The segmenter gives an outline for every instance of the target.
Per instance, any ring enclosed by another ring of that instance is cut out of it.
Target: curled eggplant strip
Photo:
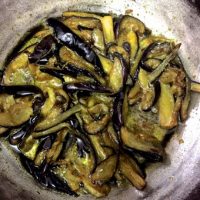
[[[37,138],[44,137],[53,133],[56,133],[64,128],[69,128],[69,124],[65,123],[61,123],[59,124],[56,126],[55,126],[43,131],[31,133],[33,134],[31,135],[35,138]]]
[[[57,125],[57,124],[61,123],[71,116],[72,115],[82,110],[81,105],[76,105],[65,112],[60,114],[60,115],[55,118],[43,121],[43,122],[38,123],[35,129],[36,131],[40,131],[45,130]]]
[[[42,40],[35,48],[33,53],[29,56],[29,61],[32,63],[36,63],[45,56],[52,50],[54,43],[55,45],[55,40],[52,35],[49,35],[42,39]]]
[[[199,83],[192,81],[191,84],[191,91],[194,92],[200,93],[200,83]]]
[[[52,88],[48,87],[50,88],[47,88],[48,97],[41,109],[42,109],[41,112],[45,117],[51,110],[55,104],[56,100],[56,97],[54,92]]]
[[[104,73],[100,62],[98,57],[94,51],[86,44],[85,44],[83,40],[76,35],[66,26],[61,22],[56,19],[52,18],[50,18],[49,20],[48,18],[48,23],[54,30],[57,38],[63,43],[81,56],[82,56],[88,61],[93,64],[96,68],[96,70],[99,74],[103,75]]]
[[[96,153],[98,157],[98,160],[102,161],[106,159],[109,155],[108,152],[107,153],[105,149],[101,144],[101,136],[97,134],[95,135],[89,135],[89,137]]]

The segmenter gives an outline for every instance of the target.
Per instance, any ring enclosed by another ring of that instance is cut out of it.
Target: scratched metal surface
[[[10,0],[0,0],[0,65],[2,68],[5,57],[23,34],[31,27],[36,24],[42,19],[49,16],[62,14],[61,12],[68,9],[75,10],[86,10],[98,12],[105,12],[112,11],[123,15],[127,9],[133,10],[132,14],[144,21],[146,25],[156,33],[165,35],[176,39],[182,43],[181,51],[180,52],[187,71],[191,78],[200,81],[200,15],[198,14],[200,10],[198,0],[190,0],[186,1],[182,0],[125,0],[121,1],[117,0],[31,0],[20,0],[16,1]],[[199,199],[200,177],[199,167],[200,165],[200,95],[193,94],[190,110],[190,114],[189,118],[185,124],[181,124],[178,133],[174,135],[166,147],[167,157],[164,163],[150,166],[147,170],[147,178],[148,186],[142,193],[131,187],[125,190],[113,190],[106,199],[109,200],[126,200],[135,199],[164,200],[193,199]],[[24,172],[12,151],[2,140],[0,146],[0,199],[5,200],[9,200],[13,199],[18,200],[30,199],[45,200],[43,199],[53,200],[57,199],[61,200],[74,198],[59,193],[43,189],[35,183],[31,176]],[[91,197],[82,196],[77,200],[92,199]],[[178,144],[181,138],[185,143]]]

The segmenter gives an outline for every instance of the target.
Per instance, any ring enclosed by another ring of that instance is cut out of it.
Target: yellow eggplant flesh
[[[28,66],[29,62],[28,59],[28,55],[25,53],[21,53],[8,65],[5,71],[3,78],[3,83],[7,85],[30,85],[34,84],[34,80]]]
[[[115,45],[117,44],[112,44],[108,49],[108,54],[112,55],[117,52],[118,53],[125,59],[128,64],[129,62],[130,57],[128,52],[122,47]]]
[[[92,13],[84,12],[76,12],[70,11],[66,11],[64,12],[63,12],[62,16],[65,17],[73,17],[71,16],[78,17],[86,17],[100,19],[102,18],[100,15]]]
[[[22,124],[28,120],[31,116],[33,113],[32,104],[27,102],[20,102],[22,103],[17,103],[10,107],[8,111],[2,112],[0,112],[0,126],[11,127],[17,126]]]
[[[121,61],[120,62],[119,58],[115,57],[114,59],[114,63],[113,67],[110,72],[109,79],[109,87],[115,92],[117,92],[122,88],[123,84],[123,67]]]
[[[97,184],[93,184],[91,180],[88,178],[83,178],[83,183],[85,188],[89,193],[98,198],[107,196],[111,189],[110,186],[105,184],[101,186]]]
[[[200,83],[195,82],[191,82],[191,91],[194,92],[200,93]]]
[[[37,153],[35,158],[34,161],[35,166],[39,167],[40,166],[43,164],[46,158],[47,150],[43,150],[41,151],[38,153]]]
[[[105,51],[105,45],[103,33],[100,29],[95,28],[92,32],[92,39],[95,47],[101,51],[103,54]]]
[[[100,163],[97,167],[94,172],[91,176],[91,179],[95,181],[96,182],[105,182],[110,180],[113,176],[116,170],[117,163],[118,157],[117,159],[117,155],[113,155],[109,157],[105,160]]]
[[[111,43],[115,41],[115,38],[113,26],[113,20],[112,16],[105,16],[101,18],[101,20],[103,31],[104,36],[105,40],[106,45],[107,44]]]
[[[173,127],[177,126],[178,121],[177,119],[177,115],[174,108],[175,108],[175,102],[171,89],[170,85],[166,84],[165,84],[161,82],[160,84],[161,86],[161,92],[159,100],[159,122],[161,127],[169,129],[173,128]]]
[[[139,83],[138,80],[135,84],[130,90],[128,94],[128,101],[129,105],[132,105],[139,101],[139,100],[141,97],[142,91]]]
[[[127,127],[122,127],[121,130],[121,139],[124,145],[130,148],[140,151],[152,153],[154,154],[155,153],[161,155],[163,154],[163,150],[159,141],[153,136],[147,134],[141,130],[137,130],[131,131],[126,128]]]
[[[156,138],[161,142],[163,141],[165,137],[168,132],[166,129],[160,127],[158,120],[157,114],[155,114],[151,112],[145,112],[140,109],[139,105],[133,105],[129,110],[129,111],[125,125],[128,129],[134,132],[134,130],[140,130],[146,134],[148,134],[155,137]]]
[[[19,148],[20,150],[23,154],[24,155],[31,160],[34,160],[36,156],[38,149],[40,143],[39,140],[33,138],[31,134],[30,136],[29,136],[24,140],[22,144],[19,145]]]
[[[105,160],[106,158],[110,156],[110,154],[108,154],[108,153],[102,145],[102,142],[101,135],[89,135],[89,137],[96,153],[98,157],[98,160],[101,161]]]
[[[90,17],[77,17],[74,16],[67,18],[62,22],[71,29],[79,30],[83,28],[83,29],[85,28],[89,29],[93,29],[98,28],[96,29],[101,29],[101,24],[100,20]]]
[[[123,155],[120,155],[119,162],[119,168],[122,174],[130,181],[132,185],[136,187],[136,188],[140,190],[144,189],[144,188],[146,185],[146,183],[144,179],[138,172],[129,160],[130,159],[125,159],[127,158],[123,156]]]
[[[136,32],[141,35],[145,33],[145,29],[146,29],[144,24],[140,20],[128,15],[125,15],[122,19],[119,26],[119,32],[121,32],[123,30],[128,30]]]
[[[54,106],[56,102],[56,96],[54,90],[51,88],[49,87],[46,89],[48,94],[48,98],[47,99],[42,107],[42,110],[41,111],[44,116],[48,115],[49,114],[51,110]]]
[[[120,32],[117,43],[119,44],[117,45],[124,48],[127,43],[130,47],[130,61],[132,62],[134,59],[137,53],[138,49],[138,39],[136,33],[132,31],[130,31],[124,30]]]
[[[144,70],[142,69],[141,68],[138,76],[138,80],[140,85],[142,89],[141,105],[140,103],[140,105],[142,110],[148,110],[152,105],[154,101],[155,97],[155,90],[153,86],[149,81],[148,73]]]
[[[104,72],[109,75],[110,74],[114,64],[113,63],[111,60],[102,55],[98,54],[98,56],[102,65]]]
[[[149,59],[145,61],[145,65],[149,67],[148,68],[152,69],[153,70],[157,68],[161,63],[161,60],[157,59],[152,59],[154,58],[150,59]]]
[[[75,169],[73,169],[73,167],[69,164],[62,164],[64,165],[59,165],[59,166],[52,170],[54,174],[62,180],[66,182],[68,183],[66,184],[68,184],[72,191],[77,192],[78,192],[80,188],[81,178]]]

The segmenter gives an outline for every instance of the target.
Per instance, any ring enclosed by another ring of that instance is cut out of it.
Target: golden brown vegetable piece
[[[102,24],[103,30],[105,41],[106,45],[107,44],[111,43],[115,41],[114,31],[113,28],[114,30],[113,24],[113,20],[112,16],[105,16],[101,18],[101,22]]]
[[[102,182],[109,181],[111,177],[112,178],[116,170],[117,162],[117,155],[113,155],[109,157],[105,160],[100,163],[95,170],[95,171],[92,175],[92,177],[91,175],[92,180],[99,182]]]
[[[170,85],[162,83],[161,84],[161,94],[159,100],[159,122],[161,126],[161,127],[165,128],[170,129],[176,126],[177,126],[178,121],[177,117],[177,113],[176,108],[177,101],[175,102]]]
[[[121,130],[121,137],[123,144],[130,148],[137,150],[154,154],[162,155],[163,154],[163,150],[161,145],[159,141],[153,136],[147,134],[143,132],[141,131],[143,130],[134,130],[134,132],[129,130],[125,127],[122,127]]]
[[[136,169],[137,164],[132,160],[130,161],[131,158],[126,159],[128,158],[127,157],[123,155],[120,155],[119,164],[119,168],[123,175],[130,181],[132,185],[136,187],[136,188],[141,190],[142,188],[143,190],[146,185],[146,183],[144,179],[141,175],[139,171],[138,170],[138,166]],[[134,162],[134,166],[133,164]]]

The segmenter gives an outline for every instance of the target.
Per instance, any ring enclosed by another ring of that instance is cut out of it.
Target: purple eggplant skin
[[[43,97],[44,97],[43,93],[41,89],[35,86],[31,85],[20,85],[10,86],[0,85],[0,94],[1,94],[5,93],[10,95],[14,95],[18,97],[31,96],[29,95],[39,94]]]
[[[64,75],[68,75],[73,77],[75,78],[79,75],[84,75],[92,78],[96,81],[95,82],[99,84],[99,81],[88,71],[84,69],[81,69],[73,65],[69,64],[63,67],[61,68],[63,69],[57,69],[41,67],[40,70],[42,72],[47,73],[60,79],[64,82],[64,78],[63,77]]]
[[[154,100],[152,106],[156,106],[155,105],[157,102],[160,96],[161,92],[160,82],[158,80],[153,83],[155,90],[155,95]]]
[[[74,191],[73,192],[66,182],[61,181],[58,177],[51,172],[51,166],[50,166],[45,163],[42,164],[39,168],[35,166],[33,161],[30,160],[23,155],[21,153],[20,158],[22,165],[26,170],[29,173],[42,185],[48,188],[53,189],[57,189],[57,190],[68,194],[75,197],[79,197],[78,196]]]
[[[163,156],[159,154],[155,153],[141,151],[137,150],[124,146],[123,147],[124,151],[133,157],[134,157],[135,154],[137,154],[143,157],[148,161],[151,162],[162,162],[163,160]]]
[[[97,55],[96,54],[89,45],[84,42],[84,41],[60,21],[54,18],[49,18],[47,21],[48,25],[52,27],[53,28],[57,39],[62,43],[77,53],[84,58],[89,62],[94,65],[96,70],[100,75],[105,76],[105,72],[104,72],[100,61]]]
[[[123,124],[122,113],[122,109],[124,97],[124,93],[122,90],[115,98],[113,105],[113,114],[112,119],[114,130],[118,133],[120,130]]]
[[[63,70],[59,69],[55,69],[51,68],[41,67],[40,70],[41,72],[46,73],[50,75],[58,78],[63,82],[64,82],[64,80],[63,75],[64,77],[67,73],[66,74]]]
[[[55,40],[53,36],[51,35],[47,35],[47,36],[43,38],[40,42],[41,43],[38,43],[34,50],[34,51],[29,57],[29,62],[32,63],[36,63],[44,58],[44,65],[46,61],[47,63],[48,61],[49,60],[43,57],[45,57],[52,52],[53,48],[54,45],[55,47]]]
[[[10,144],[15,145],[19,144],[23,141],[24,137],[32,132],[34,128],[40,117],[40,114],[37,114],[32,117],[20,127],[18,131],[14,134],[9,137],[9,140]]]
[[[86,83],[74,83],[68,84],[64,83],[63,85],[63,89],[68,92],[72,92],[81,91],[86,92],[84,91],[89,92],[107,93],[111,93],[112,92],[108,89],[102,86],[96,85],[98,84]]]

